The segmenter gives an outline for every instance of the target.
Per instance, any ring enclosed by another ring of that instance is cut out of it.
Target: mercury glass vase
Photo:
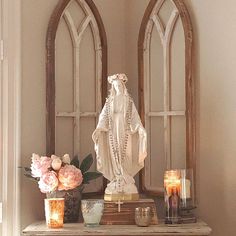
[[[64,218],[64,223],[75,223],[79,221],[80,209],[81,204],[82,192],[81,188],[74,188],[76,189],[68,190],[56,191],[49,193],[47,193],[47,198],[63,198],[65,199]]]
[[[151,208],[149,207],[138,207],[136,208],[135,209],[135,221],[136,225],[143,227],[149,226],[151,221]]]

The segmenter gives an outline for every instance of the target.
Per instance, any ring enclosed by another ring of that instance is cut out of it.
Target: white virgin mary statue
[[[111,85],[110,93],[99,117],[99,120],[96,129],[93,134],[92,137],[95,144],[95,148],[97,159],[97,170],[102,173],[104,177],[110,181],[105,190],[105,200],[134,200],[138,199],[138,191],[133,177],[144,167],[144,160],[147,155],[147,137],[146,132],[141,122],[140,118],[133,101],[127,91],[125,84],[128,80],[125,74],[116,74],[108,77],[108,81]]]

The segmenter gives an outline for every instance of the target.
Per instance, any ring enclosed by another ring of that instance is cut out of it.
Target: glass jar
[[[181,203],[180,208],[183,209],[187,209],[195,207],[195,203],[194,186],[193,169],[182,169],[178,171],[180,171],[181,185],[180,193]]]
[[[196,217],[194,213],[194,209],[196,208],[195,195],[194,189],[195,187],[194,182],[193,169],[181,169],[180,171],[181,181],[180,200],[180,210],[181,222],[184,223],[193,223],[197,221]]]
[[[176,224],[181,222],[180,213],[180,194],[181,184],[180,171],[178,170],[167,170],[169,171],[165,171],[164,179],[165,199],[165,212],[166,210],[165,223],[168,224]]]
[[[194,186],[193,169],[179,169],[175,170],[169,170],[165,172],[164,178],[165,200],[165,208],[166,214],[165,221],[167,224],[186,223],[191,223],[196,222],[196,218],[192,210],[196,208],[195,203]]]
[[[136,225],[143,227],[149,226],[151,221],[151,208],[149,207],[138,207],[136,208],[135,209],[135,221]]]
[[[81,208],[85,226],[90,227],[95,227],[99,225],[101,218],[103,214],[104,206],[104,200],[98,199],[89,199],[87,200],[82,200],[81,203]]]

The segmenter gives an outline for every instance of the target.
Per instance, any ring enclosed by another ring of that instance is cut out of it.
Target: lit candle
[[[165,191],[165,196],[166,216],[166,223],[178,223],[180,219],[179,215],[180,201],[180,188],[181,184],[179,172],[175,170],[165,171],[164,183]]]
[[[56,221],[58,221],[59,217],[57,213],[54,213],[51,218]]]
[[[166,189],[168,196],[169,194],[170,196],[173,191],[173,189],[176,189],[178,192],[179,194],[180,190],[180,183],[181,183],[179,175],[178,176],[177,171],[173,170],[169,171],[166,171],[164,182],[164,185]]]
[[[64,198],[52,198],[50,199],[45,199],[45,213],[47,226],[50,228],[61,228],[63,227],[64,211]]]

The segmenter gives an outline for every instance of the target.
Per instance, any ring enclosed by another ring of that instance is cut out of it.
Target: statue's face
[[[123,93],[124,91],[124,87],[123,83],[119,80],[115,80],[114,82],[113,80],[113,84],[115,91],[116,89],[116,93]]]

